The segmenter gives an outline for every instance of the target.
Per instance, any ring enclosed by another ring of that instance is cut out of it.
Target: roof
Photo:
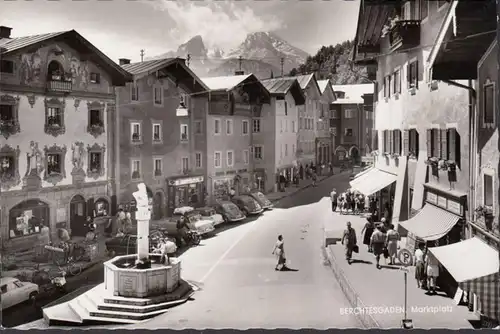
[[[135,80],[140,78],[162,70],[174,77],[177,82],[182,84],[183,82],[191,91],[191,93],[197,92],[208,91],[209,89],[201,79],[185,64],[185,60],[181,58],[160,58],[162,59],[157,59],[121,65],[122,68],[133,75]],[[188,80],[185,79],[187,75]]]
[[[0,50],[3,55],[8,55],[22,50],[26,48],[54,42],[60,41],[65,43],[79,52],[84,52],[89,54],[89,59],[99,65],[111,76],[113,86],[122,86],[127,82],[132,81],[131,75],[123,69],[77,32],[74,29],[69,31],[57,32],[29,36],[10,38],[4,38],[0,39]]]
[[[210,91],[224,90],[228,91],[232,89],[241,83],[248,78],[254,74],[249,74],[245,75],[239,75],[225,76],[211,77],[201,78]]]
[[[321,94],[323,94],[330,83],[330,80],[318,80],[318,85],[320,89]]]
[[[290,78],[297,79],[298,82],[302,90],[304,90],[307,88],[311,81],[312,80],[314,81],[315,85],[320,93],[321,96],[321,90],[316,79],[316,77],[314,73],[310,73],[312,74],[300,75],[292,77],[284,77],[286,78]]]
[[[366,84],[342,85],[335,85],[332,87],[335,92],[345,92],[345,98],[336,98],[338,99],[332,103],[337,104],[364,104],[363,96],[366,94],[374,94],[374,83]]]
[[[295,101],[296,105],[303,105],[305,102],[305,97],[303,92],[297,79],[289,77],[282,78],[276,78],[263,80],[261,81],[265,88],[274,96],[279,95],[285,95],[289,92],[291,93]]]

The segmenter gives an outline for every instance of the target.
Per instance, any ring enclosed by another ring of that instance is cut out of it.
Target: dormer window
[[[59,62],[55,61],[51,61],[48,66],[48,80],[51,81],[63,81],[64,79],[64,70],[62,66]]]

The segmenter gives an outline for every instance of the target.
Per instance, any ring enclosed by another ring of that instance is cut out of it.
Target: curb
[[[326,247],[322,247],[325,260],[328,262],[328,265],[331,269],[342,291],[352,308],[358,310],[358,312],[354,312],[354,314],[364,329],[383,329],[380,325],[370,313],[371,312],[367,312],[367,308],[360,298],[357,292],[353,288],[350,284],[342,269],[337,265],[337,259],[327,245]]]
[[[270,201],[274,204],[285,198],[292,196],[302,191],[311,187],[312,187],[312,184],[310,184],[306,186],[300,188],[294,192],[288,194],[276,199]],[[340,174],[341,173],[337,174],[329,175],[325,177],[318,182],[316,183],[318,184],[334,176],[336,176]]]

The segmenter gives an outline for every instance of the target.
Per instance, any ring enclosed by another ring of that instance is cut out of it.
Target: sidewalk
[[[332,218],[325,222],[325,235],[340,240],[347,221],[350,221],[357,234],[360,253],[353,255],[354,264],[349,265],[346,260],[344,248],[340,241],[333,245],[329,245],[326,250],[326,255],[343,291],[353,307],[400,307],[396,310],[385,309],[381,310],[370,309],[369,314],[360,315],[360,321],[368,328],[401,328],[401,321],[404,317],[403,309],[404,305],[404,275],[399,266],[384,266],[385,262],[383,258],[381,260],[382,270],[376,269],[374,255],[367,252],[367,247],[362,242],[361,231],[365,223],[365,218],[351,215],[342,215],[328,211]],[[414,267],[409,267],[407,291],[407,318],[412,319],[414,328],[426,329],[443,328],[451,329],[474,328],[468,320],[474,321],[478,319],[476,315],[468,311],[467,306],[457,306],[453,299],[441,294],[433,296],[426,295],[424,290],[417,288],[414,276]]]
[[[310,179],[304,179],[300,181],[299,186],[292,185],[286,188],[284,192],[279,191],[265,194],[265,195],[270,201],[274,203],[282,199],[290,196],[294,194],[311,186],[313,181]],[[318,176],[317,183],[319,183],[328,178],[332,176],[340,174],[339,168],[334,168],[334,174],[330,175]],[[346,171],[342,173],[347,173]]]

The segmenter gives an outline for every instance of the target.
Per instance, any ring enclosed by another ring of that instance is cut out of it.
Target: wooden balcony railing
[[[68,81],[61,81],[51,80],[47,82],[47,91],[55,92],[68,93],[72,92],[72,82]]]
[[[414,47],[418,46],[420,43],[420,20],[400,20],[395,22],[393,26],[390,30],[389,36],[390,42],[391,51],[400,51]]]

